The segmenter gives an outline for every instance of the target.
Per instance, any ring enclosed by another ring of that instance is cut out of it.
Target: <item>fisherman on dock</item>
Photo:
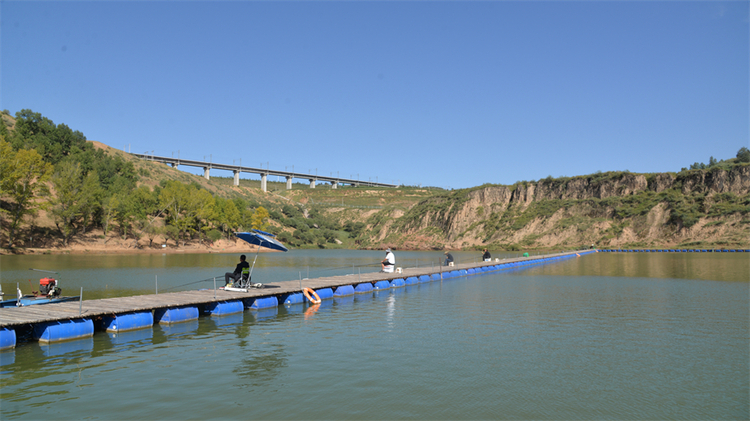
[[[444,252],[445,256],[445,266],[450,266],[450,264],[454,262],[454,259],[451,253],[447,251]]]
[[[483,261],[487,262],[491,261],[491,255],[486,247],[484,250],[483,256],[482,257]]]
[[[230,286],[230,278],[235,282],[239,280],[241,277],[244,269],[249,270],[250,267],[248,262],[246,262],[246,258],[245,254],[240,256],[240,261],[235,268],[234,272],[225,272],[225,287]]]
[[[382,269],[381,272],[388,273],[393,273],[395,266],[395,257],[393,253],[390,248],[387,248],[385,257],[381,262]]]

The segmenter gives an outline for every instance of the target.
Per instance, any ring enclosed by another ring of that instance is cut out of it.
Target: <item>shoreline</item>
[[[188,246],[179,248],[175,247],[158,248],[110,247],[103,248],[99,247],[87,247],[83,245],[76,245],[72,247],[48,248],[30,248],[0,249],[0,256],[41,255],[82,254],[95,254],[99,255],[104,254],[200,254],[223,253],[254,253],[258,252],[262,253],[273,252],[273,250],[261,249],[259,252],[258,247],[249,245],[246,247],[236,246],[228,247]]]
[[[187,245],[183,247],[177,247],[171,246],[158,248],[154,247],[148,247],[140,248],[119,246],[109,247],[94,246],[81,244],[76,244],[70,247],[40,248],[18,248],[12,249],[0,248],[0,256],[46,255],[83,254],[107,255],[114,254],[128,255],[139,254],[203,254],[266,253],[274,253],[279,251],[263,248],[258,251],[258,246],[246,245],[213,246]],[[730,250],[735,249],[750,250],[750,246],[720,247],[694,247],[660,246],[658,247],[616,247],[596,248],[600,250],[612,250],[623,249],[634,250],[669,249],[692,250],[706,249],[717,250]],[[560,252],[547,249],[524,249],[516,252]],[[417,250],[410,248],[406,248],[401,251],[436,251],[432,249]],[[453,251],[477,251],[475,250],[458,250]],[[381,250],[379,249],[365,249],[367,250]]]

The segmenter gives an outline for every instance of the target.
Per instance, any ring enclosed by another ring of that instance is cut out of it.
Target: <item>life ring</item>
[[[313,290],[309,288],[303,288],[303,293],[306,299],[308,299],[311,303],[316,304],[320,304],[321,300],[318,294]]]

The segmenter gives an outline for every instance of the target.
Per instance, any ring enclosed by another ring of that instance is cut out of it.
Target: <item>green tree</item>
[[[95,171],[85,176],[83,183],[83,187],[80,200],[81,222],[81,232],[85,233],[87,228],[93,221],[95,216],[101,209],[101,202],[102,190],[99,181],[98,175]]]
[[[175,226],[171,225],[164,227],[164,233],[166,237],[167,238],[173,240],[177,246],[180,238],[180,233],[179,229]]]
[[[55,224],[63,237],[63,244],[68,245],[70,239],[76,234],[79,229],[85,229],[85,225],[98,204],[98,179],[95,172],[83,177],[80,164],[69,160],[64,160],[57,167],[52,182],[54,189],[54,197],[51,201]]]
[[[164,232],[163,227],[157,226],[152,222],[142,228],[142,231],[149,242],[149,247],[151,247],[155,238],[160,235]]]
[[[0,197],[4,195],[5,185],[4,180],[10,176],[10,174],[15,156],[15,152],[9,142],[6,142],[4,136],[0,136]]]
[[[159,206],[166,210],[166,221],[168,225],[176,228],[178,239],[182,234],[182,230],[179,226],[183,225],[181,221],[184,217],[184,211],[189,193],[186,186],[182,183],[175,181],[167,181],[161,190],[159,196]],[[171,230],[166,233],[171,236],[172,232]]]
[[[0,146],[3,151],[0,169],[3,173],[0,182],[0,193],[10,198],[9,210],[10,222],[8,229],[8,246],[12,248],[18,228],[24,217],[35,214],[36,210],[46,205],[43,201],[37,200],[38,196],[45,195],[48,191],[45,183],[50,179],[54,167],[43,160],[41,155],[34,150],[21,149],[15,152],[8,150],[7,146]],[[4,139],[0,141],[5,143]]]
[[[209,192],[201,188],[197,184],[191,185],[187,185],[174,181],[168,181],[160,192],[159,201],[160,206],[167,209],[168,213],[167,220],[170,226],[175,226],[179,232],[179,238],[184,239],[186,235],[190,235],[196,232],[203,232],[202,228],[206,227],[214,217],[214,198]]]
[[[253,214],[251,219],[252,223],[252,229],[266,230],[267,229],[269,214],[265,208],[261,206],[257,208]]]
[[[221,198],[216,198],[215,203],[216,211],[215,218],[217,226],[221,227],[223,234],[228,237],[234,232],[238,230],[242,223],[241,214],[237,208],[234,201]]]
[[[215,217],[215,201],[212,195],[207,191],[201,188],[190,188],[189,202],[186,211],[187,220],[192,220],[194,224],[188,228],[193,232],[204,233],[210,228],[210,221]]]
[[[737,153],[736,157],[738,161],[738,162],[745,163],[750,163],[750,149],[749,151],[747,147],[741,147]]]
[[[136,205],[133,196],[127,191],[120,191],[114,195],[117,201],[117,206],[114,218],[118,225],[120,230],[120,234],[124,240],[126,239],[134,221],[136,212]]]
[[[116,195],[105,198],[102,202],[101,222],[105,237],[109,232],[111,228],[111,223],[116,219],[117,215],[117,211],[119,207],[119,200]]]
[[[86,140],[85,136],[81,132],[72,130],[64,124],[56,125],[49,119],[27,108],[16,113],[15,129],[10,141],[16,149],[27,148],[36,149],[46,162],[56,164],[64,158],[94,148]]]
[[[146,186],[141,186],[127,193],[126,205],[124,209],[128,215],[124,218],[121,218],[126,226],[120,230],[126,235],[129,227],[130,229],[130,234],[139,239],[141,235],[145,235],[149,240],[149,247],[152,243],[154,238],[158,233],[158,230],[150,229],[154,221],[151,216],[158,211],[157,204],[158,198],[150,188]],[[124,198],[120,197],[121,203]]]

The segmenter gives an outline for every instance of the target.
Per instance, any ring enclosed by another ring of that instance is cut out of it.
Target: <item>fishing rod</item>
[[[211,277],[206,279],[201,280],[179,285],[164,289],[161,291],[167,291],[178,288],[186,286],[214,280],[216,278],[218,278],[224,275],[220,275],[220,276]]]
[[[382,262],[375,262],[373,263],[364,264],[358,265],[353,265],[341,267],[328,268],[322,269],[317,269],[317,271],[321,272],[335,270],[339,270],[353,268],[358,267],[377,266],[381,265]]]
[[[43,272],[57,274],[59,273],[54,271],[43,270],[31,268],[28,270]]]

